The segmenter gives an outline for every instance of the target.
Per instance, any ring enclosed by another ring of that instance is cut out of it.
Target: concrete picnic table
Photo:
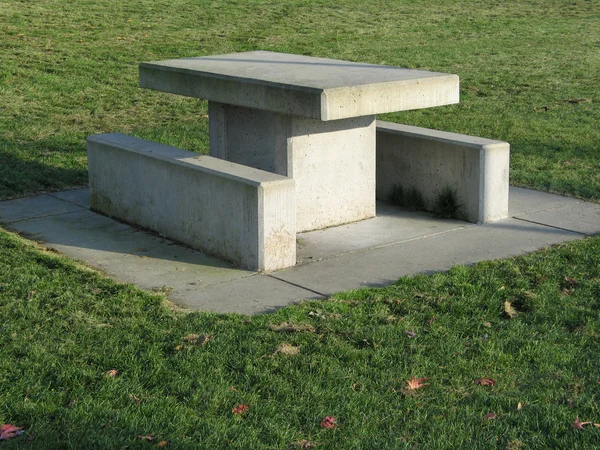
[[[457,75],[402,68],[264,51],[255,51],[223,55],[174,59],[140,63],[140,87],[209,100],[210,152],[211,156],[292,178],[296,185],[296,227],[298,232],[324,228],[364,219],[375,216],[376,144],[376,114],[453,104],[459,102],[459,79]]]

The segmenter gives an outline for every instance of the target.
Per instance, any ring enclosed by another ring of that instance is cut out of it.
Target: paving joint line
[[[54,193],[46,193],[46,195],[50,196],[53,198],[57,199],[57,200],[65,202],[81,208],[90,210],[89,206],[79,204],[67,199],[61,198],[55,195],[57,192],[52,192]],[[69,192],[70,190],[66,191],[57,191],[59,192],[57,193]],[[79,189],[73,189],[76,190],[81,190]]]
[[[80,209],[73,211],[67,211],[56,213],[49,214],[12,221],[6,222],[0,222],[0,224],[4,226],[8,226],[25,222],[43,219],[45,218],[64,215],[71,214],[83,211],[88,211],[86,208],[79,206]]]
[[[265,275],[269,277],[296,287],[303,289],[321,296],[325,298],[327,298],[330,296],[325,294],[298,284],[280,278],[270,274]]]
[[[592,236],[593,235],[587,233],[573,230],[561,227],[543,223],[518,217],[513,217],[514,219],[534,224],[544,226],[555,229],[563,231],[565,231],[577,234],[588,237]]]
[[[467,229],[477,226],[476,224],[468,224],[470,225],[465,225],[452,229],[410,238],[400,240],[389,243],[377,245],[369,247],[347,251],[333,255],[326,256],[322,258],[312,261],[305,261],[302,263],[282,270],[289,270],[295,267],[301,267],[307,265],[337,258],[343,256],[363,252],[385,248],[406,243],[438,236],[445,234]]]

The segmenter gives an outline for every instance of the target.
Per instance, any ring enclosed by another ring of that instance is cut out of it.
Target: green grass
[[[118,4],[108,0],[26,0],[0,3],[0,198],[87,184],[85,138],[92,133],[119,131],[201,152],[208,151],[206,102],[137,88],[139,61],[262,49],[455,73],[461,77],[461,101],[459,105],[386,115],[384,119],[511,142],[511,183],[600,200],[600,100],[598,96],[600,76],[599,2],[582,0],[568,2],[544,0],[518,2],[456,1],[443,4],[423,0],[395,2],[346,0],[219,1],[139,0]]]
[[[411,448],[418,442],[420,448],[504,448],[518,440],[529,448],[595,448],[600,438],[600,429],[590,426],[580,431],[570,428],[575,418],[600,422],[600,341],[600,237],[565,245],[520,258],[478,264],[471,268],[455,267],[449,273],[401,279],[391,287],[340,293],[327,300],[292,306],[272,314],[252,317],[171,311],[159,297],[111,281],[60,256],[40,250],[16,236],[0,232],[0,372],[0,421],[25,426],[27,434],[2,444],[3,448],[145,448],[152,446],[137,437],[154,433],[156,441],[167,440],[172,448],[282,448],[306,438],[324,448]],[[314,332],[281,333],[268,328],[283,321],[314,326]],[[403,389],[410,378],[430,377],[429,384],[411,395]],[[185,343],[183,338],[191,333],[215,336],[201,347]],[[300,347],[298,356],[274,354],[281,342]],[[335,416],[340,426],[333,430],[320,429],[320,420],[327,415]],[[503,313],[504,302],[509,300],[519,313],[511,320]],[[494,387],[477,386],[473,380],[488,376],[498,381]],[[238,404],[250,405],[246,413],[237,417],[231,410]],[[104,374],[113,368],[119,371],[114,379]],[[490,411],[497,415],[497,420],[484,420]]]
[[[555,247],[525,257],[454,268],[449,273],[401,279],[391,287],[340,293],[325,301],[304,303],[258,317],[175,311],[160,297],[114,281],[0,229],[0,422],[26,427],[26,434],[0,444],[4,448],[148,448],[165,439],[169,448],[285,448],[306,438],[322,448],[478,448],[596,448],[600,439],[600,428],[571,429],[575,418],[600,422],[600,338],[600,237]],[[138,89],[137,63],[143,61],[261,49],[458,73],[462,79],[460,105],[386,115],[387,120],[504,140],[511,142],[511,183],[600,200],[600,113],[598,87],[600,80],[600,4],[594,1],[452,2],[320,0],[216,1],[0,0],[0,199],[87,184],[85,137],[94,133],[119,131],[205,153],[208,147],[207,106],[203,101]],[[314,332],[280,333],[268,327],[284,321],[313,326]],[[404,383],[413,377],[429,377],[429,384],[411,395]],[[215,336],[201,347],[186,343],[183,338],[191,333]],[[282,342],[300,347],[299,355],[274,354]],[[340,426],[332,431],[319,428],[320,420],[334,415]],[[474,384],[481,376],[496,379],[494,388]],[[518,312],[512,320],[502,311],[507,300]],[[250,407],[239,417],[231,409],[241,403]],[[155,441],[143,441],[137,437],[154,433]],[[498,415],[496,420],[484,420],[490,411]],[[110,369],[119,370],[116,377],[105,376]]]

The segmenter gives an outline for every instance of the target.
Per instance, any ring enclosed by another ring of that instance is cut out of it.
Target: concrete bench
[[[438,193],[447,186],[455,191],[464,216],[469,222],[480,223],[491,222],[508,217],[509,144],[505,142],[386,122],[376,121],[376,195],[378,199],[387,200],[395,185],[399,185],[406,189],[415,188],[430,206]]]
[[[261,271],[272,271],[296,265],[296,223],[295,184],[293,179],[219,159],[117,133],[90,136],[87,140],[91,202],[92,209],[127,222],[149,228],[190,246],[243,267]]]

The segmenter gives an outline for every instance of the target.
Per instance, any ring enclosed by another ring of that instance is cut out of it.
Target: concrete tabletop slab
[[[254,51],[242,53],[147,62],[140,63],[140,87],[147,88],[229,104],[318,119],[324,121],[459,103],[459,79],[457,75],[402,68],[264,51]]]
[[[447,270],[456,265],[523,254],[550,245],[600,233],[600,204],[519,188],[510,188],[511,218],[486,225],[476,226],[465,222],[435,219],[424,213],[407,211],[382,203],[378,204],[378,217],[353,224],[299,234],[297,267],[267,274],[260,274],[236,268],[215,258],[172,242],[158,235],[142,231],[87,210],[87,189],[40,195],[28,198],[0,202],[0,224],[103,271],[120,281],[134,283],[145,290],[167,292],[171,300],[184,308],[247,314],[264,313],[306,299],[322,299],[338,291],[387,285],[395,282],[402,276]]]

